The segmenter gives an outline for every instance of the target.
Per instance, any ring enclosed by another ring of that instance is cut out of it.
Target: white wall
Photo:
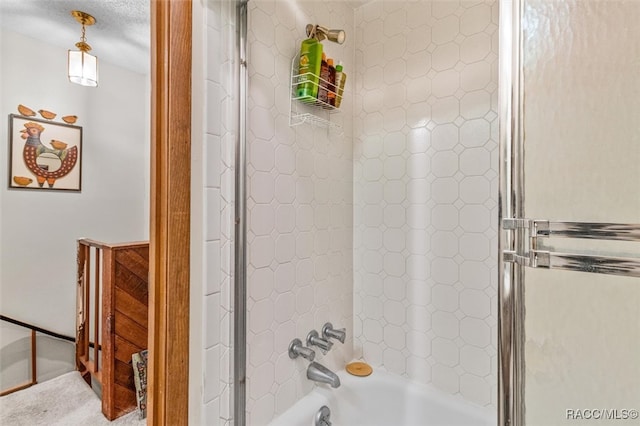
[[[76,239],[84,236],[109,243],[148,239],[148,168],[149,158],[148,117],[149,77],[100,61],[100,82],[98,88],[86,88],[68,82],[66,75],[67,50],[11,32],[2,31],[2,96],[0,103],[0,134],[8,135],[8,114],[17,113],[17,104],[24,104],[35,110],[48,109],[63,115],[74,114],[80,116],[76,124],[83,127],[82,166],[82,192],[70,192],[8,189],[7,161],[3,162],[0,175],[1,223],[0,311],[5,315],[71,336],[75,334],[76,261]],[[0,152],[8,153],[7,138],[1,137]]]
[[[602,2],[596,0],[557,2],[525,0],[523,25],[524,37],[525,197],[526,217],[589,222],[640,223],[640,79],[640,28],[637,24],[640,2],[619,0]],[[640,279],[562,271],[528,270],[525,277],[526,323],[525,378],[526,424],[609,424],[613,421],[577,420],[567,418],[567,409],[638,409],[640,391]],[[552,250],[614,254],[639,257],[640,244],[588,244],[575,240],[560,247],[558,240],[551,240]]]
[[[297,337],[304,340],[308,332],[330,321],[337,327],[346,327],[348,338],[344,345],[337,343],[326,356],[316,349],[316,360],[331,369],[341,369],[352,357],[352,276],[352,98],[346,95],[340,111],[330,118],[343,124],[342,131],[335,132],[306,123],[295,127],[289,127],[291,63],[305,37],[305,26],[310,23],[345,29],[347,36],[346,43],[341,46],[327,41],[323,43],[327,56],[343,61],[346,73],[354,71],[353,51],[356,39],[353,24],[353,9],[345,2],[267,1],[249,1],[249,70],[248,189],[248,301],[247,407],[249,425],[263,425],[288,408],[315,385],[306,378],[307,360],[288,358],[287,349],[290,341]]]
[[[356,352],[372,365],[435,386],[477,404],[491,406],[496,400],[497,258],[497,79],[498,1],[420,1],[416,2],[372,1],[356,10],[356,125],[354,145],[354,251]]]

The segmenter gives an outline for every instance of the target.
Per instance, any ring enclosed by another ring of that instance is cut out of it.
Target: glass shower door
[[[543,425],[614,424],[639,424],[640,404],[640,119],[640,28],[636,22],[640,12],[640,2],[619,0],[604,2],[596,0],[565,1],[523,0],[519,2],[520,47],[519,100],[519,140],[514,168],[514,194],[518,199],[512,216],[503,215],[502,230],[512,239],[512,247],[503,247],[503,263],[513,266],[515,364],[513,381],[517,413],[510,424]]]

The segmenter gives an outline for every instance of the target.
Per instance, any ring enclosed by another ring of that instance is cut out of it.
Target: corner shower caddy
[[[310,101],[304,100],[303,102],[303,97],[297,97],[296,93],[298,86],[308,82],[319,87],[321,83],[326,83],[328,87],[329,82],[312,73],[297,74],[299,60],[299,56],[295,55],[291,62],[291,73],[290,116],[289,125],[293,127],[304,123],[308,123],[317,126],[335,130],[341,129],[341,125],[330,120],[331,115],[338,112],[339,108],[318,99],[314,99]],[[342,99],[345,93],[338,95],[335,91],[328,90],[328,92],[335,95],[336,99]],[[314,77],[314,79],[309,79],[309,77]]]

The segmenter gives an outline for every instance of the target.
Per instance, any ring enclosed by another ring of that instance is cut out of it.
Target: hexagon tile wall
[[[354,244],[356,353],[372,364],[428,384],[482,405],[496,404],[497,258],[497,76],[498,2],[448,0],[431,2],[374,1],[357,9],[356,74],[356,116],[354,142]]]
[[[249,38],[248,221],[248,423],[265,425],[313,387],[304,375],[305,361],[289,359],[286,350],[289,341],[328,321],[339,327],[346,327],[350,342],[319,358],[328,368],[340,368],[354,357],[362,357],[373,365],[435,386],[484,406],[495,403],[496,291],[497,201],[497,1],[372,1],[354,10],[349,2],[261,1],[249,2]],[[350,91],[336,116],[343,129],[340,134],[307,125],[288,127],[291,58],[296,54],[307,23],[317,23],[347,30],[347,42],[342,46],[324,43],[329,56],[343,61]]]
[[[247,149],[248,213],[247,217],[248,259],[247,283],[248,291],[247,400],[248,424],[257,425],[267,424],[274,416],[283,412],[312,389],[314,383],[305,378],[307,363],[301,358],[292,361],[287,354],[288,343],[295,337],[303,339],[312,328],[318,330],[329,320],[337,327],[346,327],[349,338],[344,345],[339,343],[325,356],[316,350],[316,358],[331,370],[341,368],[352,359],[353,313],[353,213],[352,100],[345,97],[339,112],[331,120],[341,120],[343,132],[338,133],[308,124],[289,127],[291,62],[306,35],[305,28],[308,23],[320,23],[331,28],[342,28],[348,33],[345,45],[323,42],[327,56],[344,62],[345,70],[354,70],[353,8],[345,2],[272,1],[252,0],[249,4],[249,103]]]

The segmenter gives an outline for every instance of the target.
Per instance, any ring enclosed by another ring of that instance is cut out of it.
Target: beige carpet
[[[102,414],[100,401],[96,394],[91,390],[81,377],[79,373],[74,371],[15,393],[0,398],[0,426],[26,426],[39,425],[66,426],[81,425],[85,426],[102,425],[145,425],[147,420],[140,420],[137,410],[110,423]]]

